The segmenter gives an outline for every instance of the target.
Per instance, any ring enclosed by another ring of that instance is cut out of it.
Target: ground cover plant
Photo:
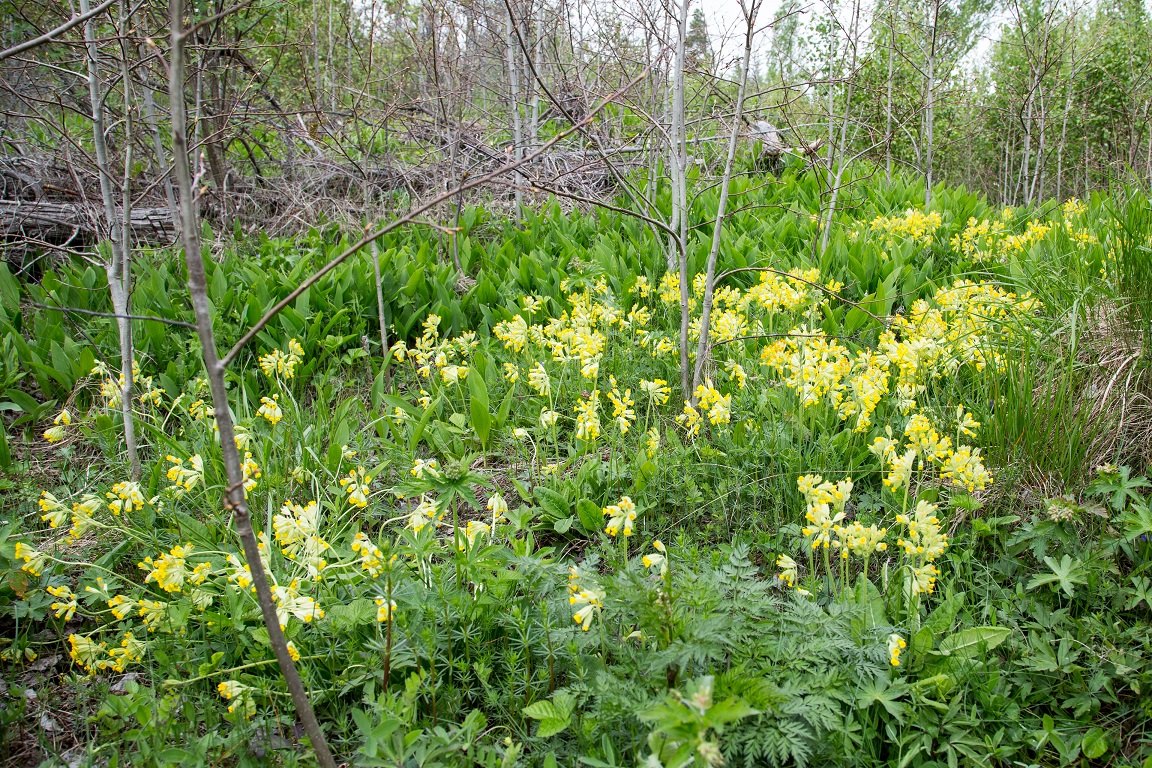
[[[893,765],[1148,765],[1152,647],[1147,438],[1142,434],[1139,266],[1149,256],[1148,197],[1135,194],[1001,210],[963,189],[937,188],[927,209],[918,183],[864,181],[820,258],[820,194],[814,174],[790,171],[775,185],[733,180],[736,209],[725,222],[703,382],[685,396],[680,385],[681,282],[666,266],[664,240],[623,211],[565,212],[555,203],[514,222],[477,207],[462,213],[456,243],[432,229],[410,229],[382,238],[385,342],[380,334],[371,261],[348,261],[293,301],[239,357],[226,381],[246,496],[281,629],[334,753],[355,765]],[[0,534],[4,748],[27,759],[83,765],[311,764],[313,757],[282,680],[228,507],[223,452],[199,350],[189,324],[179,260],[160,249],[139,257],[134,309],[139,321],[131,403],[144,471],[135,481],[126,463],[117,328],[108,317],[51,312],[53,306],[108,312],[99,268],[60,260],[22,281],[2,267],[5,512]],[[350,239],[334,227],[293,238],[208,237],[220,252],[204,260],[215,328],[227,345]],[[689,253],[689,347],[699,338],[710,229],[698,228]],[[693,203],[697,222],[714,217],[718,195],[702,192]],[[470,281],[460,282],[448,250],[453,247]]]

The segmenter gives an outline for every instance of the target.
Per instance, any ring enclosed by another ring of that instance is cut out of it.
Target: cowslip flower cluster
[[[50,443],[59,442],[65,438],[67,433],[67,427],[72,424],[72,415],[67,409],[63,409],[53,420],[53,426],[49,428],[43,433],[43,437]]]
[[[835,484],[830,481],[824,481],[821,475],[805,475],[798,478],[798,488],[806,503],[805,519],[809,522],[800,532],[809,540],[810,548],[815,549],[822,546],[826,549],[833,545],[833,536],[845,516],[844,508],[850,496],[853,485],[850,477]]]
[[[888,472],[883,482],[885,487],[893,493],[908,492],[914,469],[924,470],[926,465],[938,465],[941,478],[950,481],[952,485],[966,490],[970,493],[984,489],[993,482],[993,477],[984,465],[979,449],[964,444],[954,448],[950,437],[939,432],[923,412],[912,415],[903,434],[907,440],[902,447],[893,437],[890,426],[886,431],[887,436],[878,436],[868,448],[887,464]],[[956,412],[956,435],[973,435],[979,423],[960,405]]]
[[[604,593],[599,589],[594,580],[584,574],[575,566],[571,566],[569,570],[569,579],[568,588],[570,605],[574,607],[573,619],[579,625],[584,632],[588,631],[595,617],[603,608]]]
[[[600,390],[592,390],[587,399],[582,399],[574,408],[577,415],[576,422],[576,438],[587,441],[596,440],[601,433],[601,425],[598,413]]]
[[[202,457],[197,454],[188,457],[187,464],[183,459],[170,455],[165,459],[172,464],[166,474],[167,478],[180,493],[191,491],[203,482],[204,468]]]
[[[695,392],[699,409],[706,413],[709,422],[714,426],[729,423],[731,419],[731,394],[723,395],[715,388],[711,379],[707,379],[704,384],[698,386]]]
[[[621,533],[624,537],[630,537],[633,532],[633,523],[638,515],[634,502],[627,496],[623,496],[617,504],[607,506],[603,510],[603,514],[608,520],[605,531],[609,536],[614,537]]]
[[[897,668],[900,664],[900,655],[907,646],[907,642],[899,635],[894,633],[889,636],[887,643],[887,649],[890,665]]]
[[[933,592],[939,571],[933,563],[948,547],[948,536],[941,532],[940,522],[936,515],[937,505],[920,500],[911,516],[898,514],[895,521],[907,527],[907,537],[899,539],[897,543],[904,553],[908,562],[907,588],[910,595]]]
[[[275,349],[271,352],[260,357],[258,362],[261,369],[270,379],[278,375],[286,380],[294,377],[295,369],[303,360],[304,350],[295,337],[288,342],[288,352],[286,353],[279,349]]]
[[[917,244],[925,247],[931,244],[937,231],[942,225],[941,213],[934,211],[927,213],[913,209],[907,209],[903,215],[879,216],[873,219],[868,226],[869,231],[878,233],[885,238],[890,247],[898,239],[909,239]]]
[[[109,492],[105,494],[110,501],[108,506],[113,515],[119,515],[123,512],[141,511],[147,502],[138,483],[134,482],[120,482],[113,485]]]
[[[274,394],[271,398],[267,397],[261,397],[261,405],[257,411],[257,415],[264,418],[273,426],[283,419],[283,413],[278,402],[279,394]]]
[[[280,511],[273,519],[273,532],[275,541],[280,545],[282,553],[290,560],[308,562],[318,573],[327,565],[320,555],[332,547],[319,535],[319,504],[315,501],[309,501],[304,506],[286,500],[282,505]]]
[[[339,481],[340,486],[344,489],[348,496],[348,502],[353,506],[362,509],[368,507],[368,496],[370,492],[371,479],[361,466],[349,472],[348,476]]]

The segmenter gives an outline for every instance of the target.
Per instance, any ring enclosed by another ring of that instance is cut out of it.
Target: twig
[[[144,315],[127,315],[95,311],[72,307],[46,305],[36,302],[29,302],[30,305],[38,308],[67,313],[73,313],[106,318],[153,321],[175,326],[196,330],[197,326],[191,323],[154,316]]]

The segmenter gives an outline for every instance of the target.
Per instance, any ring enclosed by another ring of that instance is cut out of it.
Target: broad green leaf
[[[602,529],[604,522],[604,518],[603,509],[598,505],[587,499],[581,499],[577,504],[577,516],[582,526],[590,533]]]
[[[942,655],[956,657],[966,657],[974,655],[982,647],[988,650],[992,650],[1004,642],[1011,633],[1010,629],[1002,627],[983,626],[965,629],[948,636],[939,643],[939,651]]]

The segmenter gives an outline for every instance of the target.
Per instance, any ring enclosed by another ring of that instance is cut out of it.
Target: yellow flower
[[[511,320],[501,322],[494,327],[492,332],[495,337],[503,342],[505,348],[517,353],[522,352],[528,340],[528,326],[523,317],[515,314]]]
[[[14,557],[18,560],[23,560],[22,570],[36,577],[40,576],[47,562],[48,558],[47,554],[42,553],[22,542],[16,542]]]
[[[651,381],[641,380],[639,385],[642,391],[644,391],[652,402],[657,405],[662,405],[668,402],[671,390],[664,379],[655,379]]]
[[[417,458],[409,474],[418,479],[422,479],[427,475],[432,478],[439,478],[440,474],[438,461],[435,459],[430,459],[426,460]]]
[[[510,510],[506,501],[500,493],[495,493],[488,499],[487,508],[492,514],[492,527],[494,528],[499,521],[503,519],[505,514]]]
[[[891,666],[896,667],[900,665],[900,656],[903,650],[907,647],[907,642],[899,635],[894,633],[889,636],[887,643],[887,649]]]
[[[587,400],[582,400],[574,407],[577,414],[576,427],[576,438],[591,442],[600,435],[600,422],[598,412],[600,390],[596,389],[589,396]]]
[[[52,494],[46,491],[42,491],[38,503],[42,514],[41,519],[49,523],[50,527],[57,528],[68,519],[68,508]]]
[[[299,593],[299,580],[293,580],[287,587],[276,585],[273,589],[273,597],[277,606],[276,610],[280,625],[284,629],[290,616],[294,616],[307,624],[316,619],[323,618],[325,613],[311,597]]]
[[[256,709],[251,687],[232,680],[218,683],[217,689],[219,694],[224,700],[229,702],[228,713],[241,713],[247,718],[254,716]]]
[[[134,611],[137,604],[135,600],[122,595],[117,595],[106,602],[117,620],[123,620]]]
[[[168,554],[161,555],[154,563],[150,557],[138,564],[141,569],[149,571],[145,579],[145,583],[155,582],[165,591],[171,593],[178,593],[182,591],[188,572],[185,566],[187,557],[192,553],[193,548],[190,543],[185,545],[173,547]]]
[[[58,598],[58,601],[51,604],[50,608],[54,611],[57,618],[62,618],[65,622],[70,621],[76,612],[78,607],[77,600],[75,595],[68,586],[64,585],[56,587],[48,587],[46,591],[54,597]]]
[[[551,391],[550,384],[550,378],[542,363],[537,362],[529,373],[529,386],[539,395],[545,397],[549,396]]]
[[[250,568],[247,564],[242,564],[238,557],[234,554],[228,554],[227,560],[231,570],[228,575],[228,581],[235,584],[241,589],[247,589],[252,583],[252,574]]]
[[[386,622],[391,620],[397,608],[397,605],[394,600],[386,600],[383,597],[375,599],[375,603],[378,607],[376,619],[378,623]]]
[[[419,532],[429,525],[439,526],[440,511],[436,502],[429,500],[422,494],[420,502],[412,511],[409,516],[407,527],[411,528],[415,532]]]
[[[377,577],[383,570],[383,552],[362,532],[358,532],[351,545],[352,551],[358,555],[361,566],[373,578]]]
[[[281,547],[282,552],[289,560],[307,560],[314,561],[331,546],[319,535],[319,506],[316,501],[309,501],[303,506],[287,501],[281,505],[280,513],[274,516],[272,525],[274,538]]]
[[[689,438],[694,438],[698,436],[700,432],[702,422],[702,418],[697,410],[687,400],[684,405],[684,409],[681,415],[676,418],[676,421],[682,425],[685,429]]]
[[[102,663],[101,666],[107,666],[117,672],[123,672],[130,663],[138,662],[142,660],[147,647],[145,642],[136,639],[130,631],[123,636],[119,647],[111,649],[109,653],[111,661]]]
[[[362,466],[350,471],[348,477],[342,478],[339,482],[347,494],[349,503],[357,508],[367,508],[371,481]]]
[[[603,513],[608,519],[605,530],[608,535],[614,537],[621,533],[626,537],[630,537],[633,532],[633,523],[637,516],[636,506],[628,496],[623,496],[619,503],[604,508]]]
[[[795,561],[788,555],[780,554],[777,559],[776,566],[782,570],[778,575],[779,580],[783,581],[789,588],[793,588],[798,578],[798,567]]]
[[[91,638],[70,633],[68,640],[70,645],[69,655],[73,661],[87,671],[90,672],[99,667],[107,644],[103,643],[96,644]]]
[[[107,498],[112,500],[108,505],[110,510],[114,515],[118,515],[123,511],[138,511],[142,509],[146,501],[137,482],[121,482],[113,485],[110,491],[106,494]]]
[[[272,398],[264,397],[261,398],[261,405],[257,412],[257,415],[263,417],[274,426],[283,418],[283,414],[278,402],[278,394],[274,394]]]
[[[189,457],[186,466],[183,460],[170,455],[165,458],[174,465],[167,470],[166,476],[181,493],[192,490],[203,481],[204,466],[201,456],[197,454]]]
[[[252,452],[246,452],[244,460],[242,464],[243,480],[244,489],[246,493],[257,486],[257,481],[262,475],[260,467],[254,460]]]
[[[598,590],[587,588],[573,593],[569,599],[570,604],[576,607],[573,617],[574,621],[581,626],[583,631],[588,631],[595,616],[603,607],[604,594]]]

